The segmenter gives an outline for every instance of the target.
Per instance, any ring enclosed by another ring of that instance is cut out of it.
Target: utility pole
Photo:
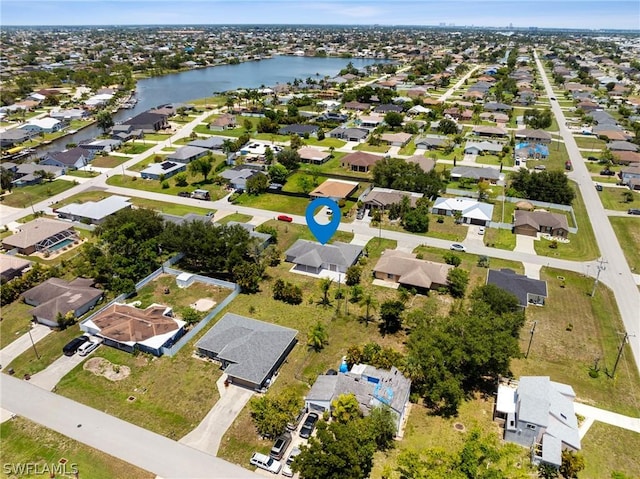
[[[635,337],[635,335],[630,335],[629,333],[625,332],[623,339],[619,347],[617,357],[615,362],[614,365],[612,373],[608,376],[611,378],[615,378],[615,374],[619,361],[621,357],[624,346],[626,343],[629,337]]]
[[[39,353],[38,353],[34,342],[31,333],[31,322],[29,322],[29,327],[28,332],[36,357],[39,361],[40,358]]]
[[[527,359],[529,354],[532,342],[534,335],[535,330],[537,323],[537,321],[535,321],[534,320],[533,325],[530,331],[530,338],[526,354],[525,355],[525,359]]]
[[[601,272],[606,269],[607,260],[606,262],[603,258],[599,258],[597,266],[596,264],[597,271],[596,276],[591,294],[591,297],[594,297],[597,285],[599,281],[599,277]]]

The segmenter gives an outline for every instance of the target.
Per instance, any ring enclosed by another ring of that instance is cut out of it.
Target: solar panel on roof
[[[177,165],[175,164],[177,163],[169,162],[163,162],[161,166],[163,170],[166,170],[171,168]]]

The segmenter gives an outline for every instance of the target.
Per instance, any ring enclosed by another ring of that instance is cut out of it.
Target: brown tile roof
[[[429,172],[434,169],[435,165],[435,160],[431,159],[432,158],[427,158],[421,155],[413,155],[405,160],[409,163],[417,163],[424,172]]]
[[[309,194],[313,197],[345,198],[357,188],[358,184],[357,182],[353,182],[340,180],[326,180]]]
[[[44,218],[39,218],[23,225],[19,228],[19,232],[2,240],[3,244],[9,245],[16,248],[25,248],[38,243],[48,238],[64,231],[74,228],[70,223]]]
[[[165,315],[166,306],[154,304],[143,310],[132,306],[117,303],[110,306],[92,319],[93,323],[100,328],[100,335],[121,342],[138,342],[146,340],[155,336],[165,334],[179,329],[178,323],[171,317]]]
[[[421,260],[417,259],[413,254],[395,250],[385,250],[378,262],[373,269],[376,273],[377,272],[399,276],[399,283],[424,288],[431,288],[432,284],[445,285],[447,282],[447,275],[449,271],[454,266],[439,263]]]
[[[612,154],[616,157],[620,163],[626,164],[635,163],[640,163],[640,153],[636,152],[628,151],[616,151]]]
[[[342,162],[350,165],[357,166],[372,166],[382,158],[376,155],[364,152],[358,151],[357,152],[351,153],[343,157]]]
[[[536,230],[540,230],[540,226],[549,227],[556,229],[562,229],[568,232],[568,223],[565,215],[543,211],[532,211],[516,210],[514,213],[515,219],[514,226],[516,227],[526,225],[533,226]]]

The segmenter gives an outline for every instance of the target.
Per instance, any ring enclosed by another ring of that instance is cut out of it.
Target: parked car
[[[285,432],[276,438],[275,442],[270,452],[270,456],[274,458],[279,460],[283,457],[286,450],[290,443],[292,438],[290,432]]]
[[[603,186],[600,184],[596,183],[595,187],[597,191],[601,191],[603,190]]]
[[[307,417],[304,422],[299,434],[301,438],[308,439],[311,435],[319,418],[318,414],[312,411]]]
[[[640,215],[640,209],[635,209],[633,208],[628,210],[628,214],[635,215]]]
[[[274,474],[278,474],[282,467],[281,462],[271,457],[261,453],[255,452],[252,456],[250,460],[250,464],[273,473]]]
[[[586,159],[588,159],[588,161],[598,161],[600,160],[596,157],[594,156],[590,156]]]
[[[571,161],[566,161],[565,164],[565,170],[570,171],[572,170],[572,165]]]
[[[480,227],[478,230],[478,234],[480,235],[484,235],[485,233],[485,227]]]
[[[359,220],[363,219],[364,217],[365,212],[362,208],[361,210],[358,210],[356,217]]]
[[[295,431],[298,427],[303,418],[306,413],[306,412],[305,408],[302,408],[299,413],[293,420],[288,423],[287,424],[287,430],[291,431]]]
[[[450,250],[452,250],[461,252],[465,252],[466,250],[465,246],[461,244],[457,243],[453,243],[452,245],[451,243]]]
[[[605,176],[613,176],[616,174],[615,171],[611,170],[607,168],[600,171],[600,175]]]
[[[81,356],[86,356],[100,345],[100,343],[89,340],[85,342],[79,347],[77,352]]]
[[[190,198],[191,196],[192,195],[188,192],[178,192],[178,196],[181,197]]]
[[[295,457],[301,453],[301,451],[298,447],[294,447],[288,457],[285,464],[282,469],[282,475],[286,477],[293,477],[293,472],[291,468],[291,464],[292,464]]]
[[[556,101],[556,98],[554,97],[550,97],[550,100],[555,101]]]
[[[290,217],[285,215],[279,215],[277,218],[279,221],[292,222],[293,220],[294,219]]]
[[[83,344],[90,339],[84,335],[73,339],[63,347],[63,351],[64,355],[69,356],[73,356]]]

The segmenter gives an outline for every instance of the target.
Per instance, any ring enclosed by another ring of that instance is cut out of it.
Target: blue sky
[[[548,1],[514,0],[510,1],[496,0],[412,0],[350,0],[276,0],[266,1],[244,0],[118,0],[111,1],[92,0],[0,0],[0,25],[116,25],[139,24],[364,24],[399,25],[437,25],[442,22],[460,25],[490,26],[549,27],[640,29],[640,1],[636,0],[564,0]]]

